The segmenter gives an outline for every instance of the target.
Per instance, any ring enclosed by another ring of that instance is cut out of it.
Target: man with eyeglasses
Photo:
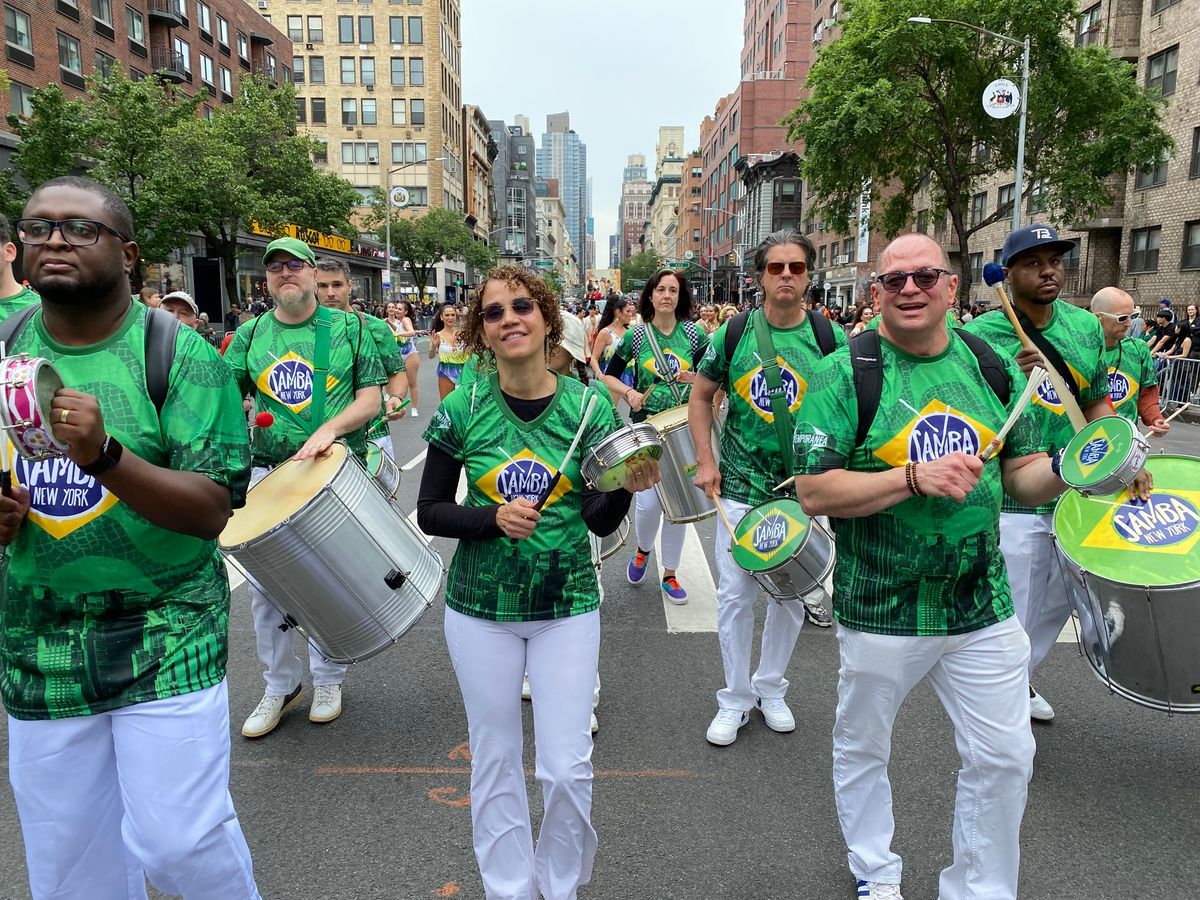
[[[1121,289],[1114,287],[1106,287],[1095,293],[1091,301],[1091,309],[1100,321],[1105,341],[1104,361],[1107,369],[1111,402],[1117,413],[1135,424],[1140,420],[1153,434],[1164,435],[1171,429],[1161,410],[1157,374],[1146,342],[1127,336],[1135,307],[1132,297]]]
[[[17,282],[13,274],[13,264],[17,256],[17,246],[12,240],[12,232],[7,218],[0,214],[0,322],[16,312],[29,306],[36,305],[39,301],[38,295],[30,288]]]
[[[7,548],[6,598],[0,620],[0,691],[8,716],[9,776],[20,815],[32,897],[94,898],[144,895],[146,877],[165,894],[208,900],[258,897],[251,861],[228,790],[230,758],[227,683],[229,588],[215,540],[244,498],[250,472],[245,422],[234,381],[216,351],[191,328],[176,329],[167,395],[158,408],[148,392],[145,333],[151,316],[165,316],[132,299],[128,276],[139,254],[129,210],[119,197],[95,182],[69,176],[48,181],[34,192],[15,228],[24,245],[26,270],[42,301],[7,350],[50,360],[68,386],[55,392],[48,413],[54,436],[68,446],[62,458],[41,462],[14,460],[12,497],[0,497],[0,543]]]
[[[357,340],[361,329],[356,315],[337,309],[318,309],[316,256],[307,243],[285,236],[269,242],[263,256],[269,292],[274,301],[274,308],[239,327],[223,358],[233,371],[242,394],[253,394],[258,412],[271,412],[273,425],[255,428],[252,447],[253,484],[287,459],[313,459],[340,438],[365,462],[367,447],[365,426],[381,410],[381,385],[387,381],[374,340]],[[260,662],[264,665],[265,695],[243,725],[242,734],[250,739],[265,736],[275,729],[284,713],[302,699],[302,663],[292,647],[292,632],[281,630],[283,616],[269,598],[251,585],[251,605]],[[319,651],[307,647],[315,694],[308,718],[316,724],[335,720],[342,712],[341,686],[347,666],[325,661]],[[314,371],[318,348],[318,318],[329,317],[324,422],[313,421]]]
[[[689,426],[696,449],[697,472],[693,483],[705,493],[715,493],[732,523],[737,523],[752,507],[772,499],[776,485],[793,475],[791,437],[782,448],[756,330],[765,325],[779,362],[778,373],[789,417],[796,416],[816,363],[825,353],[846,345],[844,330],[830,325],[820,312],[805,309],[805,296],[816,251],[806,237],[796,231],[780,231],[766,237],[753,256],[764,297],[762,309],[740,314],[717,328],[699,365],[688,408]],[[757,581],[735,563],[729,549],[732,537],[722,524],[717,529],[715,555],[718,574],[718,631],[726,685],[716,693],[718,709],[705,738],[718,747],[732,744],[756,707],[769,728],[778,732],[794,732],[797,723],[784,698],[789,684],[785,674],[810,604],[817,624],[831,625],[831,618],[817,597],[767,603],[759,665],[751,674]],[[722,386],[728,391],[729,409],[720,436],[720,464],[716,463],[712,447],[713,399]]]
[[[1060,239],[1054,227],[1034,224],[1010,232],[1003,245],[1002,258],[1014,308],[1026,331],[1075,392],[1084,416],[1090,421],[1114,413],[1109,400],[1108,370],[1104,358],[1104,335],[1095,315],[1058,298],[1066,277],[1062,256],[1076,247],[1073,241]],[[1071,615],[1069,580],[1061,576],[1055,548],[1053,529],[1053,502],[1031,507],[1006,496],[1001,517],[1001,547],[1006,559],[1015,610],[1031,641],[1030,677],[1052,647]],[[1014,357],[1026,374],[1042,362],[1040,354],[1024,350],[1003,310],[994,310],[975,319],[966,329],[982,338],[1003,355]],[[1047,377],[1037,389],[1032,402],[1051,451],[1063,449],[1076,432],[1064,406]],[[1052,721],[1055,709],[1029,684],[1030,714],[1035,721]],[[1137,484],[1142,489],[1144,477]]]
[[[940,874],[940,900],[1016,900],[1021,826],[1034,751],[1026,694],[1029,642],[1013,613],[1003,557],[997,550],[1001,497],[1005,490],[1030,505],[1046,501],[1062,492],[1035,420],[1028,412],[1018,417],[998,455],[985,462],[979,454],[1000,431],[1026,383],[1016,363],[946,326],[958,284],[941,247],[924,234],[907,234],[893,241],[882,253],[872,291],[881,306],[879,335],[866,332],[816,367],[801,407],[796,437],[797,495],[809,515],[827,515],[838,523],[834,603],[841,663],[833,741],[834,794],[860,900],[901,900],[902,859],[891,848],[894,826],[888,769],[892,729],[900,704],[926,675],[952,721],[961,758],[953,833],[954,862]],[[879,402],[872,418],[859,396],[866,386],[856,357],[877,346]]]

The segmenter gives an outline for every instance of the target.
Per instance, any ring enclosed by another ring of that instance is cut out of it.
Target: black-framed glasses
[[[1133,318],[1133,314],[1114,314],[1103,311],[1098,311],[1100,315],[1113,319],[1118,323],[1123,324],[1130,322]]]
[[[25,245],[41,245],[48,241],[55,230],[58,229],[64,241],[73,246],[90,246],[97,243],[102,230],[106,230],[126,242],[133,240],[104,222],[80,218],[75,218],[64,220],[52,220],[41,218],[21,218],[14,223],[19,237]]]
[[[927,290],[935,286],[942,275],[950,273],[947,269],[923,267],[911,272],[887,272],[876,277],[876,281],[889,293],[899,293],[905,286],[911,276],[915,285],[922,290]]]
[[[493,303],[481,309],[481,316],[484,322],[494,324],[500,321],[505,316],[506,307],[499,303]],[[510,307],[514,313],[521,317],[526,317],[532,314],[537,305],[531,298],[515,298],[511,303]]]
[[[799,275],[804,273],[807,267],[806,263],[802,261],[792,261],[787,263],[781,262],[768,262],[766,265],[766,272],[771,275],[777,276],[783,273],[785,266],[792,275]]]
[[[266,270],[271,273],[277,274],[283,271],[285,267],[294,272],[298,271],[311,264],[304,260],[296,258],[291,258],[286,260],[272,260],[266,264]]]

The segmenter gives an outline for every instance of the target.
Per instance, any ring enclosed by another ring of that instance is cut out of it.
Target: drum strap
[[[1054,367],[1062,378],[1067,387],[1078,403],[1080,399],[1079,388],[1068,365],[1058,350],[1042,333],[1023,312],[1017,312],[1018,319],[1030,339],[1041,352],[1048,363]]]
[[[667,363],[664,355],[654,335],[653,325],[646,323],[645,328],[645,333],[649,341],[650,347],[654,356],[656,367],[669,387],[674,397],[676,406],[682,404],[683,400],[676,381],[676,375],[672,372]],[[684,323],[678,320],[675,327],[683,327]]]
[[[750,319],[753,329],[763,373],[766,383],[782,459],[787,472],[794,474],[795,468],[792,437],[793,425],[786,393],[781,378],[777,355],[764,314],[761,310],[756,310],[751,313]]]
[[[313,433],[324,423],[331,333],[332,315],[328,307],[318,305],[314,349],[314,379],[312,399],[312,413],[311,422]],[[356,385],[351,385],[352,394]]]

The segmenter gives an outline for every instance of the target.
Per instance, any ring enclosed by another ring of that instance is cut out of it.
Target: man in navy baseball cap
[[[1076,245],[1074,241],[1059,238],[1057,231],[1049,225],[1031,224],[1031,225],[1011,231],[1005,239],[1002,252],[1002,263],[1006,268],[1011,266],[1013,260],[1020,254],[1033,249],[1045,247],[1064,255],[1074,249]]]

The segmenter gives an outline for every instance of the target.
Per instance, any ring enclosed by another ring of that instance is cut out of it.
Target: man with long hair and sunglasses
[[[9,353],[48,359],[68,386],[55,391],[47,412],[54,438],[67,447],[57,460],[14,460],[13,485],[0,495],[0,537],[8,562],[0,615],[0,691],[8,717],[8,770],[22,827],[33,898],[145,897],[146,877],[163,893],[205,900],[258,899],[249,852],[228,791],[230,756],[227,682],[229,587],[216,541],[235,507],[242,506],[250,473],[245,421],[234,381],[214,349],[194,329],[175,326],[167,394],[152,399],[147,373],[147,328],[171,336],[171,318],[131,299],[128,275],[139,257],[128,206],[110,190],[85,178],[63,177],[46,182],[33,193],[15,227],[25,249],[26,272],[41,296],[41,305],[10,340]]]
[[[1146,342],[1127,336],[1132,321],[1135,305],[1131,296],[1119,288],[1110,286],[1100,289],[1092,298],[1090,308],[1097,317],[1103,330],[1105,342],[1104,360],[1108,373],[1110,399],[1117,413],[1136,425],[1139,420],[1155,435],[1165,435],[1171,427],[1161,411],[1157,373]]]
[[[381,411],[381,387],[387,379],[376,345],[368,334],[364,340],[357,314],[318,306],[316,256],[308,245],[293,237],[272,240],[262,255],[274,308],[239,327],[224,356],[243,394],[254,394],[257,411],[272,413],[272,425],[255,428],[252,449],[253,484],[286,459],[311,460],[341,439],[364,462],[367,454],[366,424]],[[243,725],[242,734],[248,738],[263,737],[275,729],[284,713],[302,698],[302,663],[292,647],[293,632],[282,630],[283,616],[269,598],[252,585],[250,591],[259,660],[264,665],[265,695]],[[325,660],[319,651],[309,645],[308,658],[315,692],[308,719],[318,725],[332,721],[342,714],[341,686],[347,666]],[[324,421],[313,420],[314,371],[318,353],[318,317],[329,316]]]
[[[947,327],[945,316],[959,285],[939,245],[923,234],[907,234],[892,242],[881,255],[872,294],[881,301],[881,323],[877,342],[878,404],[869,423],[860,420],[862,355],[870,353],[873,334],[858,336],[848,351],[827,357],[815,371],[801,407],[796,437],[798,497],[809,515],[827,515],[838,522],[834,598],[841,666],[833,738],[834,794],[860,900],[901,900],[902,858],[891,849],[894,826],[888,769],[892,728],[901,703],[917,683],[927,676],[953,724],[961,758],[953,833],[954,863],[940,874],[940,900],[1016,900],[1021,825],[1034,751],[1026,693],[1029,641],[1013,613],[1004,561],[997,548],[1002,493],[1031,505],[1049,501],[1063,490],[1034,417],[1026,410],[1017,419],[998,455],[985,462],[979,456],[1020,402],[1025,380],[1016,363]]]

